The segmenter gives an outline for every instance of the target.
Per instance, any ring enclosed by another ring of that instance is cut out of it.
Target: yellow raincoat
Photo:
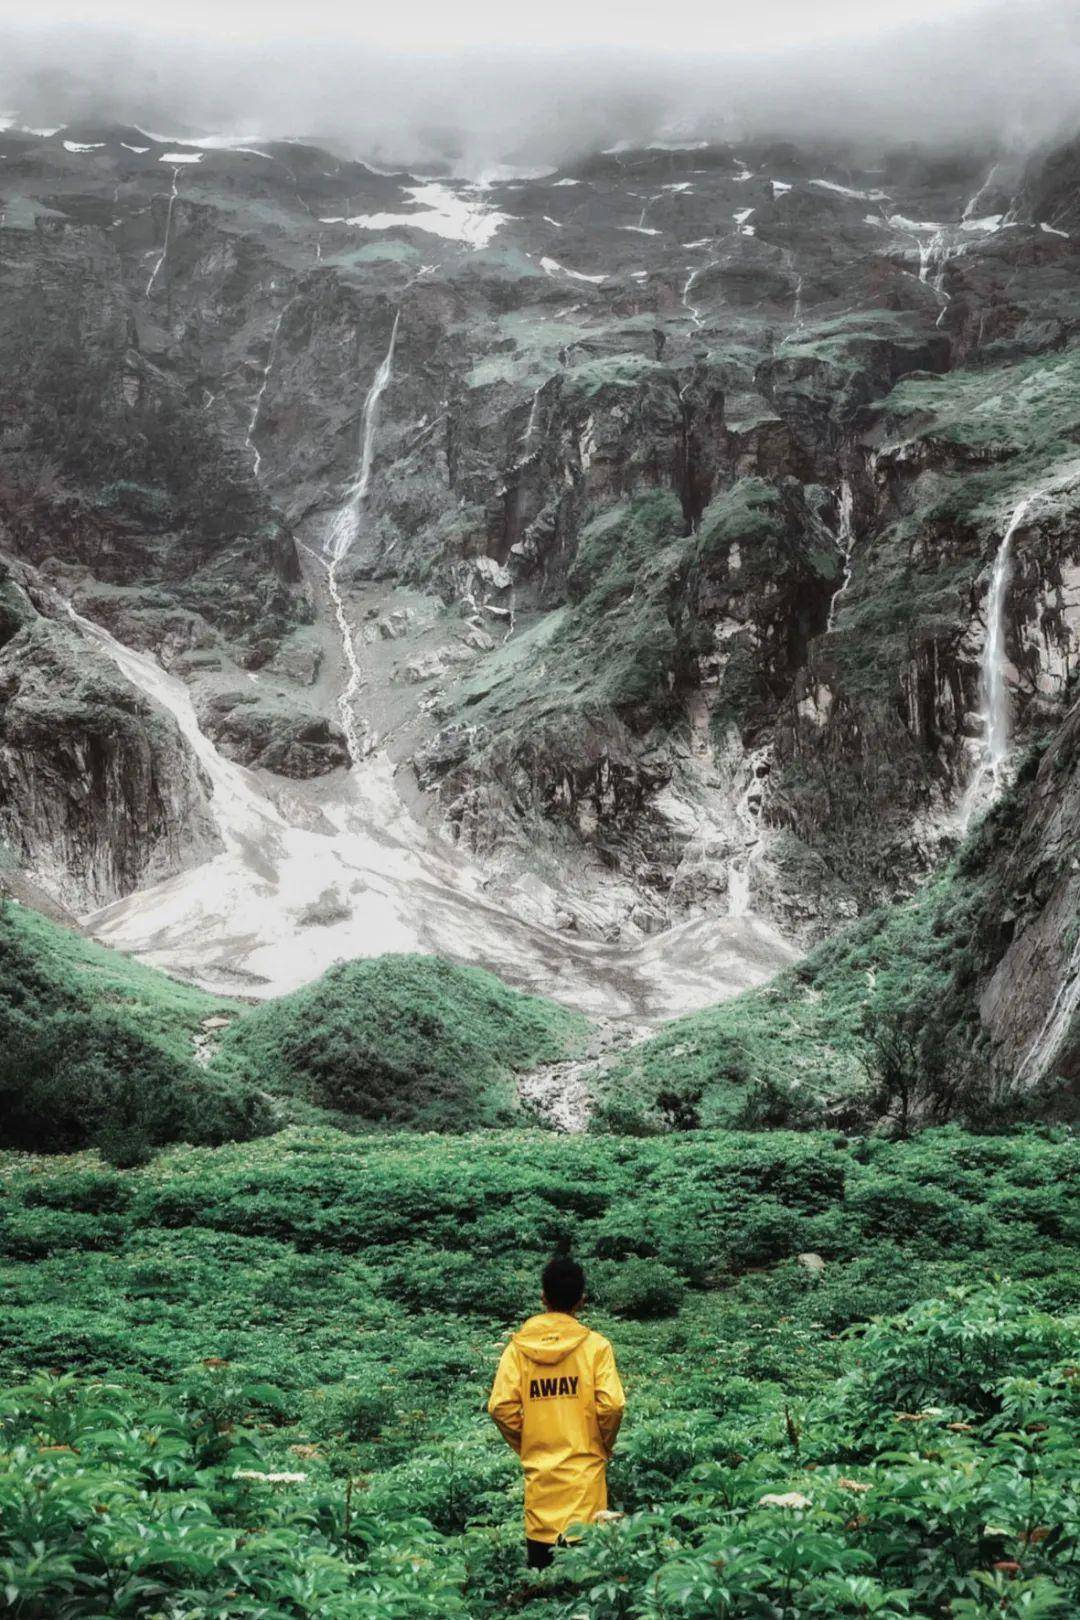
[[[487,1408],[505,1438],[521,1456],[525,1477],[525,1534],[531,1540],[554,1544],[571,1524],[590,1521],[607,1506],[606,1468],[626,1403],[610,1342],[566,1313],[552,1312],[532,1317],[511,1340],[502,1354]]]

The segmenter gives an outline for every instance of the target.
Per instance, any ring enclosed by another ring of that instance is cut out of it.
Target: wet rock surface
[[[27,879],[55,901],[77,911],[90,909],[206,859],[219,845],[209,809],[209,783],[188,750],[171,716],[151,703],[68,621],[38,614],[31,600],[33,574],[10,569],[0,582],[9,617],[0,640],[0,839]]]
[[[1038,496],[1017,535],[1003,623],[1013,748],[1055,730],[1069,705],[1080,646],[1080,558],[1072,462],[1080,411],[1076,145],[1015,160],[761,146],[602,154],[540,179],[425,187],[289,142],[170,165],[159,142],[133,154],[108,132],[95,152],[68,153],[57,137],[6,136],[0,168],[0,547],[123,643],[151,655],[188,685],[202,729],[230,759],[297,782],[336,781],[348,761],[341,692],[363,753],[388,757],[398,798],[428,831],[482,867],[490,900],[532,894],[533,915],[561,937],[635,947],[672,927],[752,914],[803,943],[912,888],[957,842],[984,729],[980,675],[994,556],[1018,501]],[[120,850],[107,877],[59,831],[48,845],[54,892],[76,903],[131,891],[199,845],[198,770],[180,741],[182,798],[139,825],[111,791],[93,837]],[[6,836],[28,846],[36,778],[20,683],[51,684],[56,653],[23,629],[22,653],[5,652]],[[391,354],[352,542],[336,573],[354,670],[336,620],[323,542],[358,487],[369,392]],[[147,754],[134,776],[153,798],[153,717],[134,707],[116,727]],[[75,745],[87,722],[74,711],[52,727],[76,783],[96,781]]]

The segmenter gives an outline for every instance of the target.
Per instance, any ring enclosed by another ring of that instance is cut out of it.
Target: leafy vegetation
[[[900,381],[884,402],[884,409],[902,428],[914,426],[921,436],[930,436],[959,452],[1039,459],[1045,464],[1072,456],[1080,423],[1080,349],[1072,348],[1057,354],[1044,354],[1009,364],[952,372],[940,377],[922,374]]]
[[[663,375],[663,369],[658,362],[640,354],[624,353],[590,358],[570,368],[565,385],[571,395],[579,394],[586,399],[594,399],[609,388],[638,389],[650,379],[650,374]]]
[[[586,1021],[552,1003],[511,990],[491,974],[424,956],[390,956],[338,965],[311,986],[252,1010],[225,1033],[214,1069],[251,1080],[277,1094],[299,1096],[316,1105],[367,1121],[445,1130],[512,1122],[520,1113],[512,1073],[561,1056],[584,1033]]]
[[[146,1168],[118,1174],[89,1155],[51,1162],[11,1154],[0,1166],[3,1315],[0,1339],[0,1586],[15,1620],[238,1616],[402,1620],[523,1614],[527,1620],[804,1620],[877,1615],[897,1620],[979,1620],[1074,1613],[1080,1600],[1077,1419],[1078,1149],[1065,1133],[987,1139],[945,1129],[904,1144],[816,1135],[711,1133],[633,1142],[535,1134],[353,1137],[296,1129],[243,1147],[172,1149]],[[631,1406],[610,1479],[619,1520],[591,1530],[541,1578],[523,1570],[519,1468],[480,1410],[504,1332],[531,1308],[541,1261],[561,1241],[584,1257],[595,1296],[587,1317],[615,1340]]]
[[[1010,937],[1000,918],[1009,903],[1027,903],[1013,880],[1009,902],[1002,895],[1000,862],[1015,848],[1043,751],[1036,746],[1019,762],[1014,782],[970,835],[954,859],[908,901],[878,907],[762,986],[726,1002],[669,1023],[598,1076],[594,1129],[640,1134],[718,1127],[816,1126],[828,1121],[848,1130],[886,1126],[903,1134],[918,1125],[956,1120],[995,1130],[1028,1119],[1076,1119],[1076,1089],[1051,1075],[1037,1088],[1003,1087],[977,1008],[977,992],[1001,957]]]
[[[908,1039],[913,1066],[924,1084],[939,1076],[942,1084],[924,1100],[932,1117],[936,1096],[947,1097],[946,1075],[967,1071],[972,1035],[973,930],[986,896],[978,878],[950,868],[909,901],[875,911],[766,984],[733,1000],[674,1021],[647,1042],[631,1049],[603,1075],[597,1127],[637,1133],[708,1126],[816,1123],[830,1116],[848,1125],[889,1110],[881,1091],[880,1054],[889,1029]],[[949,1109],[961,1099],[949,1092]]]
[[[153,972],[17,906],[0,903],[0,1140],[4,1145],[60,1152],[95,1144],[120,1161],[135,1159],[169,1141],[214,1142],[253,1135],[270,1128],[274,1117],[266,1099],[251,1087],[208,1074],[193,1061],[192,1041],[202,1019],[235,1011],[232,1006]]]
[[[587,1028],[583,1018],[540,998],[521,995],[482,970],[457,967],[436,958],[393,956],[344,964],[296,994],[254,1008],[218,998],[170,978],[15,904],[0,905],[0,1146],[59,1152],[95,1145],[121,1162],[135,1160],[171,1141],[205,1143],[256,1136],[302,1114],[437,1130],[503,1125],[521,1120],[514,1073],[576,1050]]]
[[[675,604],[689,546],[681,506],[669,491],[654,491],[617,506],[586,526],[570,577],[571,605],[539,624],[533,637],[488,660],[480,674],[462,681],[456,696],[470,723],[488,729],[498,749],[550,747],[571,757],[565,742],[593,717],[608,726],[612,709],[641,728],[671,707],[671,677],[688,653],[676,624]]]

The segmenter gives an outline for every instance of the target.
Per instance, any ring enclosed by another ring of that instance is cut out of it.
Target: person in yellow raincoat
[[[610,1341],[578,1321],[575,1315],[585,1299],[585,1276],[580,1264],[567,1257],[557,1257],[547,1264],[542,1277],[543,1313],[530,1318],[512,1338],[501,1356],[487,1409],[506,1440],[520,1456],[525,1474],[525,1528],[528,1565],[543,1569],[551,1563],[554,1549],[570,1525],[589,1522],[607,1507],[606,1466],[612,1453],[626,1404]]]

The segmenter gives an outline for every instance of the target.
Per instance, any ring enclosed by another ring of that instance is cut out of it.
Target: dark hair
[[[585,1293],[585,1274],[581,1265],[568,1256],[560,1255],[550,1260],[544,1269],[542,1276],[543,1294],[549,1306],[555,1311],[570,1312],[579,1305]]]

